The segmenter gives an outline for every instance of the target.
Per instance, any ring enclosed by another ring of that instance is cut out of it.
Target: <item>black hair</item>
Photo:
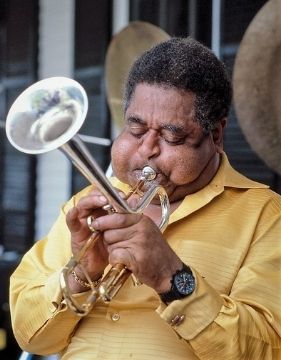
[[[195,120],[201,125],[204,130],[208,131],[214,128],[215,124],[228,115],[230,107],[232,94],[231,83],[224,65],[214,54],[210,49],[190,37],[185,38],[172,38],[155,46],[141,55],[135,62],[130,71],[125,85],[124,100],[124,106],[126,111],[134,93],[137,84],[144,83],[162,86],[169,86],[189,92],[193,92],[196,96],[195,105]]]

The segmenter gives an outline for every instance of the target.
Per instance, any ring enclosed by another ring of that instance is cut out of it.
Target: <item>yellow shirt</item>
[[[179,359],[234,360],[247,359],[256,360],[263,359],[270,360],[281,359],[281,197],[262,185],[247,179],[233,169],[224,155],[218,172],[208,186],[184,199],[182,203],[171,216],[169,225],[164,234],[168,242],[186,264],[190,265],[196,278],[196,291],[185,299],[172,302],[168,307],[162,304],[157,294],[148,286],[133,287],[130,277],[110,305],[98,302],[89,315],[81,319],[64,306],[59,285],[60,270],[68,261],[71,254],[69,232],[65,224],[65,214],[88,189],[74,196],[63,208],[59,217],[47,237],[36,243],[24,257],[11,278],[10,301],[13,329],[20,346],[30,352],[42,354],[60,353],[63,360],[122,359]],[[170,323],[178,315],[186,316],[180,325],[174,326]]]

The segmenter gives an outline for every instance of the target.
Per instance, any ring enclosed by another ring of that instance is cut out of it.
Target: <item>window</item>
[[[37,76],[37,66],[36,62],[37,44],[38,0],[1,0],[0,5],[0,118],[1,122],[0,133],[0,166],[1,170],[0,183],[0,244],[1,248],[0,261],[1,278],[0,315],[0,322],[2,330],[6,332],[6,347],[0,349],[0,357],[4,359],[18,359],[21,351],[14,338],[11,327],[8,300],[9,277],[14,270],[22,254],[30,248],[34,240],[35,181],[35,169],[36,161],[35,157],[23,154],[13,148],[6,138],[5,127],[5,119],[10,106],[21,92],[35,81]]]
[[[111,1],[76,0],[75,39],[75,77],[86,90],[89,100],[89,106],[88,115],[81,129],[80,133],[86,135],[104,138],[110,138],[111,131],[109,115],[106,99],[104,79],[104,63],[107,47],[111,37]],[[108,147],[94,144],[86,144],[95,159],[105,172],[110,162],[110,151]],[[76,192],[89,183],[73,167],[72,191]]]
[[[28,86],[34,82],[36,78],[37,26],[38,4],[36,0],[30,0],[23,2],[19,0],[7,0],[0,3],[0,80],[1,98],[0,116],[3,125],[9,108],[18,95]],[[0,192],[1,219],[0,224],[0,242],[5,251],[15,251],[19,253],[25,252],[33,242],[34,228],[35,170],[36,158],[20,153],[11,146],[6,138],[4,126],[0,127],[0,163],[1,167]]]

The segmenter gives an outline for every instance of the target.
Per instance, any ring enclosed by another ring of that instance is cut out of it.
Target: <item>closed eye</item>
[[[164,141],[169,144],[172,145],[180,145],[185,143],[185,138],[173,139],[171,139],[163,137]]]
[[[187,135],[182,129],[180,129],[168,126],[166,126],[162,128],[161,135],[165,142],[171,145],[179,145],[184,143],[186,139]]]
[[[140,138],[147,132],[147,128],[146,127],[138,126],[128,126],[127,128],[129,132],[132,136],[136,138]]]
[[[135,137],[139,138],[143,135],[148,131],[148,129],[145,122],[144,122],[140,119],[136,117],[130,117],[127,121],[127,128],[129,132],[129,133]]]

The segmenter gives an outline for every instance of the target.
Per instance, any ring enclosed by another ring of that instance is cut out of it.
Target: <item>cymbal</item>
[[[149,23],[140,21],[134,21],[127,26],[115,35],[112,39],[107,50],[105,64],[105,80],[107,99],[112,118],[118,134],[123,127],[124,123],[123,118],[122,101],[124,84],[130,69],[134,61],[144,52],[155,45],[170,38],[168,34],[158,27]]]
[[[236,57],[235,62],[233,76],[234,105],[238,120],[242,130],[248,142],[252,148],[267,165],[276,172],[281,174],[281,1],[277,0],[269,0],[256,15],[245,32]]]

